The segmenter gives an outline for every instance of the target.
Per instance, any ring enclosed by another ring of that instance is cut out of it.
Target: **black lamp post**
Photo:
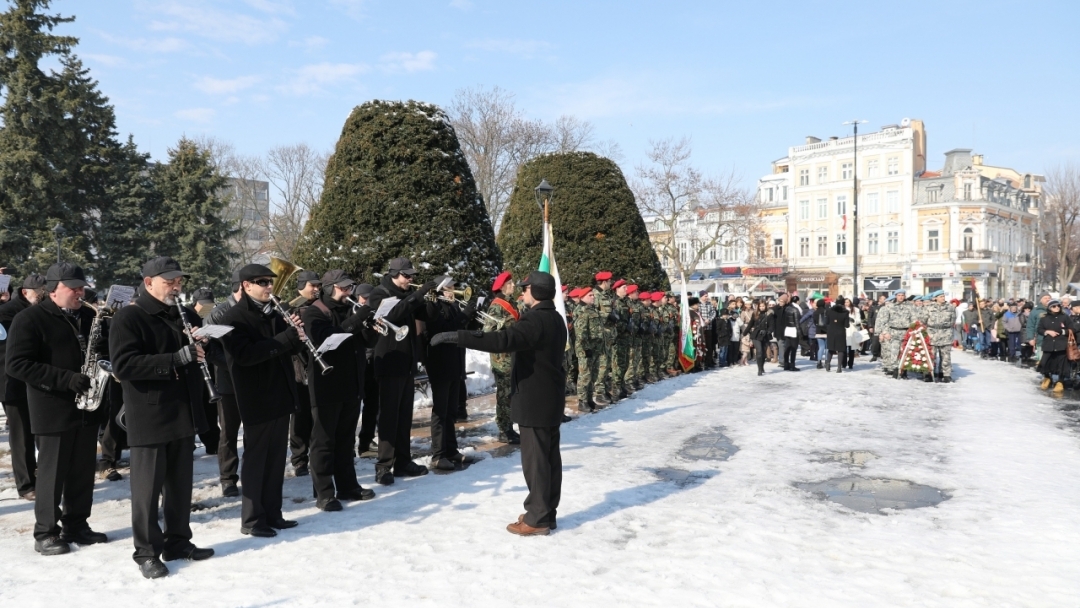
[[[541,182],[534,190],[537,204],[544,210],[546,211],[546,206],[550,201],[553,190],[553,187],[549,185],[545,178]]]
[[[61,263],[61,242],[66,233],[65,229],[59,222],[51,229],[56,239],[57,249],[57,263]]]
[[[853,254],[853,290],[852,297],[857,299],[859,294],[858,279],[858,185],[857,162],[857,141],[858,125],[868,122],[865,120],[857,119],[850,121],[844,122],[843,125],[852,125],[854,129],[853,142],[853,209],[853,246],[852,250]]]

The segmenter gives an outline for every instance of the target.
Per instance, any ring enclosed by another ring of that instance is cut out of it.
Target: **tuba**
[[[112,316],[113,310],[104,305],[95,307],[84,300],[80,300],[85,305],[95,310],[96,314],[92,323],[86,347],[86,353],[83,365],[80,372],[91,379],[90,389],[76,396],[76,407],[81,410],[92,412],[98,409],[102,403],[105,391],[112,373],[112,365],[108,360],[100,359],[93,347],[101,338],[103,321]]]
[[[285,290],[297,273],[304,270],[304,269],[286,260],[275,257],[270,257],[270,269],[276,276],[272,290],[272,295],[276,298],[280,300]]]

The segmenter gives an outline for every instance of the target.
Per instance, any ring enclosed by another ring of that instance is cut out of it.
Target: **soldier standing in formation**
[[[624,385],[634,391],[639,390],[643,387],[641,377],[641,326],[642,314],[637,285],[632,284],[627,286],[628,320],[627,324],[629,329],[628,366],[624,379]]]
[[[592,411],[597,404],[592,396],[596,394],[596,386],[599,382],[599,363],[604,345],[604,337],[599,310],[595,305],[596,292],[588,289],[581,297],[581,303],[577,308],[575,318],[576,349],[578,364],[578,378],[577,382],[578,410],[583,411]]]
[[[897,290],[894,295],[895,300],[879,309],[875,325],[875,333],[880,336],[882,353],[883,369],[885,375],[897,376],[899,365],[898,359],[902,340],[906,332],[917,317],[917,310],[906,299],[906,290]]]
[[[496,424],[499,431],[499,440],[509,444],[520,444],[520,437],[514,429],[510,414],[510,374],[512,359],[511,353],[490,353],[491,368],[496,382]],[[492,290],[495,294],[488,311],[489,318],[485,319],[483,327],[484,332],[500,331],[509,327],[519,320],[520,314],[512,300],[516,285],[509,270],[497,276],[492,285]]]
[[[939,381],[948,383],[952,381],[951,355],[953,339],[953,327],[955,322],[956,312],[955,306],[949,303],[943,290],[939,290],[929,294],[931,301],[923,306],[920,310],[921,315],[920,319],[927,327],[934,356],[935,364],[931,374],[926,374],[923,379],[928,382],[933,382],[935,375]]]
[[[628,283],[623,279],[618,279],[613,286],[615,296],[612,301],[612,309],[617,318],[615,322],[615,339],[612,352],[611,383],[611,394],[612,400],[623,399],[627,397],[632,388],[628,391],[625,381],[625,377],[629,367],[631,320],[629,301],[627,297]]]
[[[613,307],[613,298],[610,290],[611,286],[612,273],[608,271],[600,271],[595,276],[595,286],[593,290],[595,303],[601,318],[604,342],[600,350],[598,364],[598,377],[594,387],[592,400],[596,405],[605,406],[611,403],[608,395],[615,396],[612,379],[612,372],[615,344],[617,333],[618,314]]]

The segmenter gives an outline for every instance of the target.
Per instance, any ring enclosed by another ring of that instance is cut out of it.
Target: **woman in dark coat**
[[[775,331],[775,322],[774,311],[762,300],[757,302],[748,328],[745,330],[753,341],[759,377],[764,375],[764,365],[767,351],[772,335]]]
[[[1045,377],[1040,387],[1045,390],[1053,383],[1053,392],[1058,393],[1064,392],[1064,386],[1061,380],[1068,377],[1070,372],[1070,365],[1067,356],[1069,317],[1062,311],[1060,301],[1054,299],[1048,303],[1048,311],[1039,321],[1036,332],[1042,337],[1042,347],[1043,355],[1038,367]]]
[[[828,355],[825,364],[826,371],[831,371],[831,364],[833,353],[839,353],[839,365],[836,373],[841,373],[846,364],[847,354],[847,329],[850,323],[850,314],[845,305],[844,297],[838,297],[834,305],[826,311],[827,330],[826,328]]]

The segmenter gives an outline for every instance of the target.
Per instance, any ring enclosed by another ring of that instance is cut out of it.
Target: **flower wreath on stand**
[[[931,373],[933,369],[932,347],[930,345],[930,338],[926,326],[919,320],[910,325],[902,340],[900,370],[922,373]]]

